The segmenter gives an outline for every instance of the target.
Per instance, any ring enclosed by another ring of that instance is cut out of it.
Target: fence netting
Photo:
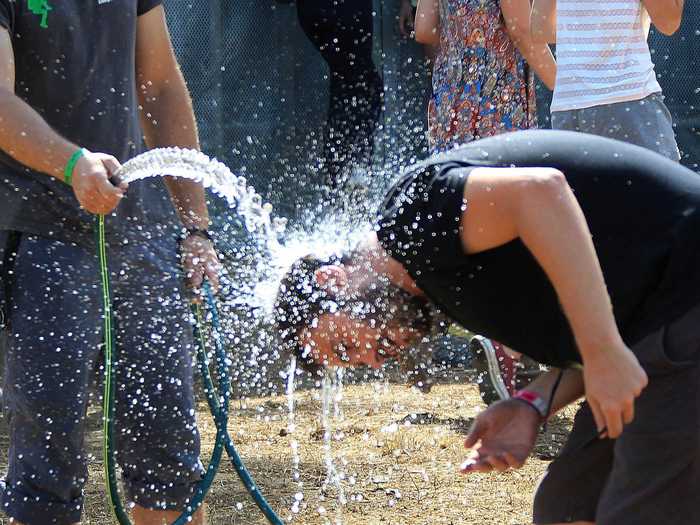
[[[292,215],[316,181],[319,163],[323,158],[323,132],[329,109],[329,92],[333,78],[325,59],[304,32],[297,4],[292,1],[267,0],[207,1],[165,0],[173,41],[194,99],[204,150],[225,162],[235,171],[244,173],[262,193],[281,184],[287,185],[286,197],[276,204]],[[400,0],[355,0],[346,3],[359,11],[370,10],[372,19],[372,58],[382,80],[382,108],[374,135],[373,161],[375,165],[396,166],[426,155],[425,126],[426,105],[429,94],[429,78],[422,46],[401,36],[398,27]],[[688,2],[681,30],[670,38],[652,31],[650,44],[658,78],[673,116],[684,163],[697,171],[700,162],[699,119],[700,76],[697,57],[700,46],[700,9]],[[548,93],[539,87],[540,125],[548,125]],[[303,5],[324,3],[301,0]]]

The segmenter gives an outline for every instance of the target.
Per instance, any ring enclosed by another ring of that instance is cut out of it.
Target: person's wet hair
[[[284,276],[280,283],[274,309],[275,320],[282,343],[283,354],[296,357],[297,365],[307,371],[315,374],[323,371],[323,366],[315,360],[310,348],[300,342],[299,335],[304,328],[313,328],[321,315],[342,311],[356,319],[366,321],[380,327],[409,327],[415,329],[420,335],[426,335],[433,331],[433,326],[436,321],[435,310],[431,303],[424,298],[413,295],[398,287],[381,276],[364,291],[354,296],[337,295],[316,283],[315,272],[320,268],[329,264],[352,264],[353,256],[352,252],[341,258],[323,259],[310,255],[298,259]]]

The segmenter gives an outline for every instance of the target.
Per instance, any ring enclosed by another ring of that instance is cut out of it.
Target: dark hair
[[[342,258],[330,259],[321,259],[308,255],[297,260],[281,280],[274,308],[274,314],[284,353],[296,357],[297,365],[307,371],[315,374],[323,370],[323,366],[316,361],[311,353],[299,342],[299,334],[302,329],[312,327],[315,321],[323,314],[345,309],[355,317],[380,319],[382,323],[413,327],[422,334],[427,334],[432,331],[436,318],[433,306],[424,298],[413,295],[391,283],[386,279],[382,279],[359,296],[339,298],[330,291],[319,286],[315,278],[315,272],[324,265],[341,263],[348,264],[352,262],[354,255],[351,251]]]
[[[315,278],[315,271],[332,261],[324,260],[308,255],[297,260],[281,280],[274,307],[274,316],[282,343],[282,348],[285,354],[296,356],[298,366],[312,373],[322,370],[322,366],[315,362],[312,355],[304,355],[304,349],[298,339],[299,332],[304,328],[311,326],[312,322],[322,314],[324,310],[323,302],[331,299],[330,294],[319,286]]]

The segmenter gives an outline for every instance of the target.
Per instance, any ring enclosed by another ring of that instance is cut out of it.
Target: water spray
[[[243,463],[227,430],[230,389],[230,379],[226,352],[222,344],[218,309],[209,284],[204,282],[203,293],[212,327],[211,333],[216,357],[219,387],[215,387],[211,378],[206,350],[207,344],[204,328],[204,315],[199,304],[192,306],[196,320],[194,331],[198,346],[197,357],[204,384],[207,401],[217,429],[214,449],[204,477],[198,483],[193,497],[188,506],[172,525],[183,525],[190,522],[194,513],[200,508],[218,470],[225,449],[239,478],[258,507],[271,525],[282,525],[282,521],[275,513],[260,491]],[[252,188],[247,186],[244,178],[234,176],[226,166],[197,151],[174,148],[163,148],[149,151],[132,159],[120,168],[114,177],[128,183],[142,178],[164,175],[189,178],[201,183],[226,199],[230,206],[236,205],[251,232],[260,227],[265,231],[268,240],[275,238],[271,233],[284,228],[284,218],[270,222],[271,207],[262,203],[260,196]],[[103,416],[103,439],[105,472],[110,506],[119,525],[132,525],[118,493],[114,455],[114,366],[119,352],[115,344],[111,292],[104,229],[104,215],[96,218],[96,243],[100,267],[104,314],[105,374]]]

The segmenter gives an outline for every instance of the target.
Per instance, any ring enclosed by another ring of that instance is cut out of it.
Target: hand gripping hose
[[[237,452],[227,430],[230,395],[230,380],[226,355],[221,339],[218,312],[209,284],[205,282],[203,289],[212,324],[212,338],[214,343],[220,392],[215,388],[209,371],[205,337],[202,328],[204,324],[202,309],[198,303],[193,308],[196,319],[195,338],[198,342],[197,358],[205,389],[205,394],[217,429],[214,447],[205,475],[197,485],[194,495],[186,508],[172,525],[183,525],[190,522],[194,513],[200,508],[218,470],[225,449],[241,481],[270,524],[282,525],[282,520],[277,516],[255,484]],[[105,374],[103,408],[103,451],[109,503],[117,522],[121,525],[132,525],[118,493],[114,453],[114,388],[115,378],[114,365],[118,359],[118,349],[115,344],[110,280],[107,259],[104,228],[104,216],[99,215],[96,224],[96,243],[100,267],[104,317]]]

